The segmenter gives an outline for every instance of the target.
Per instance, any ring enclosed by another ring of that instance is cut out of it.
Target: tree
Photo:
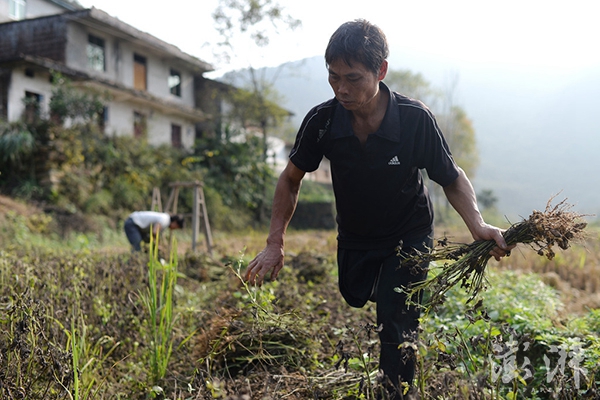
[[[250,44],[260,49],[265,48],[269,43],[269,31],[273,28],[275,34],[280,28],[294,29],[300,26],[301,22],[291,17],[278,2],[271,0],[220,0],[219,5],[213,14],[216,28],[222,39],[218,44],[222,51],[221,56],[228,61],[235,55],[234,46],[234,38],[250,38]],[[232,99],[233,110],[232,115],[241,119],[243,126],[247,126],[250,121],[256,122],[263,136],[263,162],[267,157],[269,128],[280,124],[285,111],[277,105],[278,95],[274,88],[273,81],[266,80],[264,72],[260,74],[255,68],[249,66],[248,82],[242,85],[242,90],[233,92]],[[259,208],[258,218],[260,223],[265,220],[264,199],[266,192],[266,186],[264,182],[262,189],[263,199],[259,201]]]
[[[475,131],[471,121],[462,107],[457,106],[453,106],[449,111],[438,116],[438,122],[448,142],[454,158],[457,163],[465,171],[468,176],[474,176],[479,162],[479,158],[476,146],[476,142]]]
[[[266,155],[266,141],[270,128],[278,127],[290,113],[278,105],[282,102],[281,95],[277,92],[272,83],[263,78],[256,78],[257,70],[249,70],[250,78],[253,84],[247,87],[241,88],[231,91],[228,99],[232,105],[232,109],[227,117],[231,122],[236,122],[242,127],[248,130],[253,128],[257,128],[263,133],[263,143],[265,147],[265,157]]]
[[[277,2],[272,0],[220,0],[218,7],[213,13],[213,18],[218,32],[221,37],[221,41],[217,46],[223,51],[221,55],[224,59],[229,60],[234,56],[234,38],[247,37],[256,47],[263,48],[269,44],[269,30],[274,28],[276,33],[281,28],[294,29],[301,25],[300,21],[285,13],[285,9]]]
[[[267,81],[266,79],[257,77],[257,71],[251,68],[249,72],[251,80],[251,85],[231,92],[229,99],[233,108],[228,117],[233,121],[237,121],[245,130],[251,132],[255,129],[261,132],[261,164],[266,165],[268,152],[268,138],[271,128],[275,128],[280,125],[283,120],[289,113],[278,105],[278,101],[279,95],[274,88],[272,83]],[[260,174],[258,178],[266,178],[260,180],[260,184],[254,186],[261,194],[255,198],[257,211],[256,216],[257,222],[262,223],[266,221],[266,212],[265,207],[267,184],[266,179],[268,175]],[[251,139],[247,136],[246,140]]]
[[[220,195],[223,205],[235,211],[235,217],[238,218],[240,214],[251,213],[256,221],[261,222],[258,215],[263,204],[265,182],[272,182],[273,178],[272,170],[266,163],[263,156],[262,143],[259,137],[249,134],[242,141],[215,137],[207,137],[199,139],[196,143],[193,156],[186,158],[184,164],[189,165],[192,170],[198,171],[202,174],[204,183]],[[239,136],[241,132],[229,132],[226,136]],[[236,225],[232,223],[227,224],[231,227]],[[220,219],[225,219],[222,215]]]
[[[85,91],[76,90],[73,86],[70,80],[58,73],[53,73],[52,78],[53,86],[52,93],[49,105],[51,119],[58,124],[63,124],[67,119],[73,122],[90,123],[97,122],[103,114],[104,104],[100,95],[89,90]]]
[[[389,70],[384,81],[391,89],[411,98],[420,100],[429,105],[435,104],[441,96],[441,94],[432,88],[429,82],[425,79],[421,73],[414,73],[409,70]]]
[[[480,205],[482,209],[486,210],[495,208],[499,199],[497,197],[492,190],[488,189],[484,189],[478,193],[477,198]]]

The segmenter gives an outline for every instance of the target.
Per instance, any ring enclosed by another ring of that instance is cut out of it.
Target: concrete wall
[[[9,17],[9,4],[8,0],[0,0],[0,23],[6,22],[11,20]]]
[[[43,0],[27,0],[25,10],[25,18],[36,18],[42,16],[57,14],[68,11],[54,3]],[[9,0],[0,0],[0,23],[13,20],[9,17]]]
[[[36,18],[41,16],[52,15],[62,13],[68,11],[54,3],[44,0],[27,0],[26,5],[26,18]]]
[[[137,47],[131,43],[106,33],[102,32],[77,24],[70,24],[67,31],[68,36],[66,56],[66,63],[69,67],[86,71],[90,75],[116,82],[128,88],[133,89],[134,79],[134,53],[146,58],[147,80],[147,92],[152,95],[172,102],[194,108],[194,78],[190,72],[177,67],[146,49]],[[133,131],[134,111],[147,115],[148,139],[151,144],[169,144],[171,139],[171,124],[182,126],[182,141],[187,148],[193,145],[195,131],[193,122],[176,117],[169,117],[154,109],[147,107],[142,107],[127,103],[111,102],[108,106],[108,119],[106,129],[107,134],[124,135],[131,135]],[[103,39],[105,43],[105,71],[95,71],[87,68],[87,53],[88,33]],[[168,81],[171,69],[177,70],[181,75],[181,97],[173,95],[169,92]]]
[[[129,88],[133,88],[134,80],[134,54],[146,57],[147,81],[147,92],[159,98],[164,98],[189,107],[194,107],[194,78],[192,73],[174,65],[167,60],[147,49],[137,47],[128,42],[106,33],[102,32],[77,24],[70,24],[67,31],[67,39],[66,64],[75,69],[83,70],[90,74],[119,83]],[[88,68],[87,63],[87,46],[89,33],[105,40],[105,57],[106,71],[95,71]],[[181,87],[181,97],[170,94],[168,84],[168,80],[171,69],[177,70],[181,75],[182,80]]]
[[[50,81],[50,74],[46,72],[34,71],[34,77],[29,77],[25,75],[25,68],[21,67],[13,70],[11,76],[8,97],[9,104],[8,111],[8,120],[11,121],[19,120],[21,117],[25,108],[23,101],[25,97],[25,92],[27,91],[42,95],[42,102],[40,105],[40,112],[44,115],[48,115],[49,106],[49,102],[51,95],[52,87]]]
[[[189,148],[193,145],[195,137],[195,131],[194,124],[181,118],[165,115],[147,107],[140,107],[125,103],[121,103],[109,102],[107,106],[109,115],[105,129],[105,133],[109,135],[122,136],[131,136],[133,131],[134,123],[134,113],[137,112],[146,116],[147,122],[147,140],[151,145],[171,144],[171,124],[175,124],[181,126],[182,140],[184,147]]]
[[[170,144],[171,140],[171,125],[173,124],[181,126],[181,133],[182,143],[184,148],[190,148],[194,142],[195,130],[193,125],[182,119],[181,119],[156,113],[149,119],[148,128],[148,139],[149,143],[155,145],[166,144]]]

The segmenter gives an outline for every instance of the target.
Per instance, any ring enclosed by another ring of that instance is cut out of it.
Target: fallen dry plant
[[[422,306],[428,311],[444,303],[446,292],[456,285],[466,289],[469,295],[467,302],[471,301],[482,291],[486,289],[486,265],[491,257],[490,252],[496,245],[494,240],[476,241],[469,244],[455,243],[449,243],[447,239],[438,240],[438,246],[429,253],[421,253],[404,258],[403,263],[409,262],[415,266],[427,261],[445,261],[439,273],[412,287],[407,289],[409,300],[414,294],[424,291],[428,292],[428,297]],[[551,260],[555,255],[555,245],[564,250],[569,248],[572,241],[583,239],[583,230],[587,224],[582,219],[585,215],[572,211],[572,206],[564,200],[552,207],[550,198],[544,212],[535,210],[528,218],[512,225],[503,234],[507,245],[526,244],[532,248],[541,256],[545,256]]]

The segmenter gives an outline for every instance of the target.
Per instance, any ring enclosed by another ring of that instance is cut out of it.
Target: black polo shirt
[[[317,169],[324,155],[330,160],[333,185],[336,202],[339,247],[353,249],[374,249],[396,246],[400,240],[415,239],[429,234],[433,227],[433,208],[420,169],[425,169],[430,179],[443,186],[451,184],[458,176],[459,170],[452,157],[447,144],[432,114],[424,104],[389,90],[382,82],[379,89],[390,96],[385,116],[379,129],[368,137],[364,147],[354,134],[351,123],[351,113],[333,99],[314,107],[306,116],[299,131],[289,157],[296,167],[306,172],[311,172]]]

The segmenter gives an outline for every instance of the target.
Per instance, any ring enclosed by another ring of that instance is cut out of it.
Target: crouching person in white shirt
[[[165,213],[150,211],[137,211],[130,214],[124,225],[124,229],[127,237],[132,246],[132,251],[141,251],[141,241],[148,243],[150,239],[151,232],[155,238],[159,235],[161,231],[168,227],[172,230],[183,228],[184,222],[183,218],[178,215],[170,215]],[[149,231],[152,227],[152,232]]]

